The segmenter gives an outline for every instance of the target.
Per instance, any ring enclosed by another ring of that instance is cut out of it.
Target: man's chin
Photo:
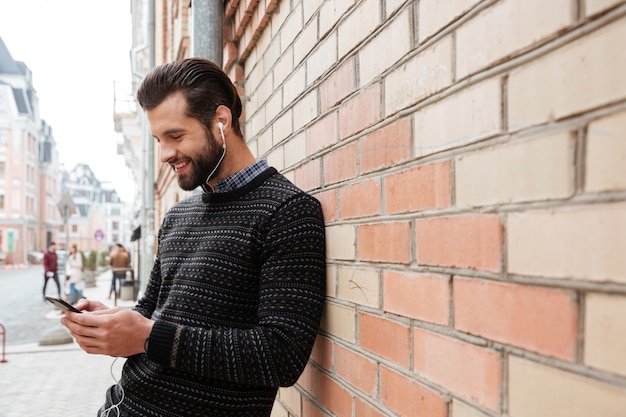
[[[200,184],[196,182],[188,180],[187,178],[179,177],[178,180],[179,187],[185,191],[191,191],[197,188]]]

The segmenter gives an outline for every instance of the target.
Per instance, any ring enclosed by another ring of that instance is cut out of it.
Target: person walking
[[[45,302],[46,289],[49,279],[53,279],[57,285],[58,298],[61,298],[61,290],[57,271],[58,265],[58,258],[56,252],[56,244],[54,241],[49,243],[48,249],[44,255],[43,259],[44,273],[44,281],[43,292],[44,300]]]
[[[120,295],[122,284],[126,276],[127,271],[130,266],[130,257],[124,246],[118,242],[110,256],[110,264],[112,272],[112,277],[110,289],[108,297],[110,299],[112,294],[116,293],[116,298],[120,298]]]
[[[75,307],[88,314],[67,312],[61,320],[85,352],[126,358],[119,382],[108,389],[99,416],[156,416],[269,417],[279,386],[292,386],[304,371],[315,340],[325,299],[326,266],[324,221],[319,201],[297,187],[264,160],[256,160],[243,138],[239,122],[242,105],[235,86],[219,66],[203,58],[188,58],[156,67],[144,79],[137,93],[138,102],[146,112],[153,137],[160,143],[160,159],[172,169],[181,188],[189,191],[201,187],[203,192],[194,194],[179,202],[167,212],[161,224],[153,267],[144,293],[134,308],[109,308],[95,300],[80,300]]]
[[[70,252],[67,258],[67,279],[69,283],[69,299],[71,304],[75,303],[80,299],[85,298],[82,292],[82,289],[84,285],[82,270],[83,268],[82,255],[78,252],[76,243],[70,247]]]

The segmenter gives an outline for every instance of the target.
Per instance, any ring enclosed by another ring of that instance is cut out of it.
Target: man
[[[45,300],[47,283],[50,278],[54,280],[56,284],[58,294],[58,298],[61,298],[61,292],[59,280],[57,271],[58,265],[58,258],[56,252],[56,246],[55,242],[50,242],[48,249],[44,255],[43,259],[44,273],[44,283],[43,290],[44,302]]]
[[[159,66],[147,75],[137,93],[139,103],[146,112],[153,136],[160,144],[160,159],[172,168],[182,188],[190,191],[201,185],[204,192],[181,201],[168,212],[161,225],[155,261],[145,293],[133,311],[121,308],[109,309],[97,302],[82,300],[76,306],[88,314],[68,313],[62,320],[85,352],[127,357],[119,384],[109,388],[101,413],[109,409],[123,416],[212,416],[269,417],[278,386],[294,385],[305,367],[318,330],[325,294],[325,243],[323,219],[319,202],[297,188],[264,161],[256,161],[244,141],[239,123],[242,107],[234,85],[218,66],[202,58],[192,58]]]
[[[110,264],[112,272],[112,276],[111,285],[108,297],[110,299],[112,294],[115,292],[116,298],[120,298],[120,293],[123,281],[125,278],[127,269],[130,265],[130,258],[128,253],[123,245],[119,243],[117,243],[110,257]]]

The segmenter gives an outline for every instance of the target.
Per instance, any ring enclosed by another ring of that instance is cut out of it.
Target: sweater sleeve
[[[309,195],[302,193],[285,202],[274,216],[263,244],[260,262],[258,322],[253,328],[242,328],[224,327],[207,329],[156,321],[150,336],[148,358],[162,365],[205,377],[243,384],[262,386],[290,386],[296,382],[306,365],[317,334],[325,297],[325,236],[323,218],[319,202]]]

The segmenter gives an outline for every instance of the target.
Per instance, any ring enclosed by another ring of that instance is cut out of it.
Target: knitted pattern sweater
[[[293,185],[270,167],[246,185],[232,192],[195,195],[179,203],[168,212],[162,223],[155,262],[145,294],[135,307],[141,314],[155,320],[147,353],[127,358],[120,383],[125,391],[120,409],[122,416],[158,416],[162,417],[207,416],[268,417],[279,386],[290,386],[296,382],[306,365],[318,330],[325,294],[325,239],[323,218],[319,202]],[[121,399],[120,387],[114,386],[108,390],[105,408]]]

